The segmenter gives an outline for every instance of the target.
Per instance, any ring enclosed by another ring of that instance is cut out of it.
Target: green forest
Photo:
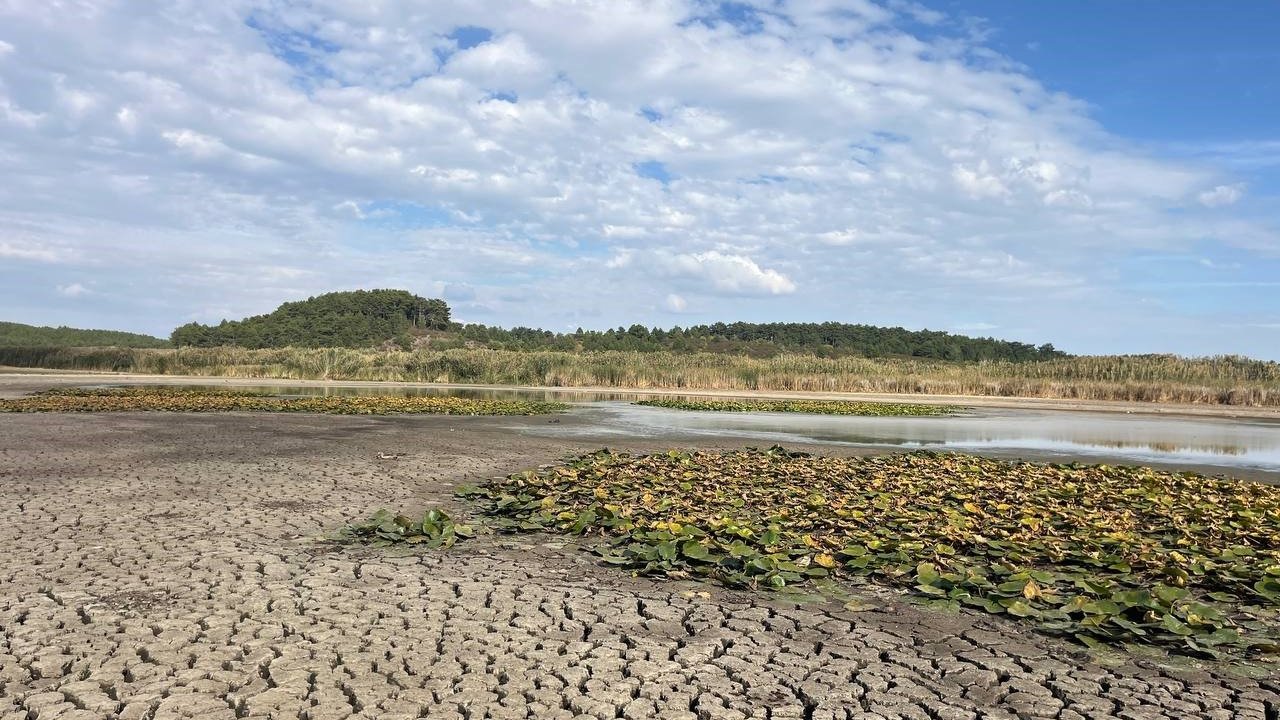
[[[328,293],[295,302],[285,303],[271,313],[235,321],[225,320],[218,325],[186,324],[174,330],[170,339],[174,345],[199,347],[236,346],[248,348],[299,347],[368,347],[393,342],[403,347],[411,346],[414,332],[450,329],[450,307],[442,300],[424,298],[402,290],[378,289]]]
[[[0,346],[7,347],[95,347],[108,346],[138,348],[162,348],[171,346],[168,341],[147,335],[118,331],[90,329],[79,329],[62,326],[58,327],[36,326],[10,322],[0,322]]]
[[[505,328],[450,322],[450,307],[441,299],[427,299],[402,290],[375,290],[331,293],[285,304],[270,314],[210,326],[193,323],[177,328],[170,338],[175,345],[201,347],[236,346],[248,348],[297,347],[373,347],[392,342],[403,348],[412,347],[417,337],[429,336],[431,348],[484,347],[503,350],[618,351],[697,353],[704,352],[770,357],[785,353],[811,354],[823,357],[910,357],[962,361],[998,360],[1025,361],[1066,357],[1049,344],[1037,345],[986,338],[974,338],[937,331],[921,331],[842,323],[718,323],[666,329],[637,325],[606,330],[582,330],[566,334],[526,327]]]
[[[175,328],[169,340],[176,347],[305,348],[374,348],[388,346],[409,349],[426,345],[435,351],[456,348],[485,348],[516,351],[717,353],[762,358],[798,353],[820,357],[915,358],[950,361],[1035,361],[1069,357],[1049,344],[1038,345],[992,338],[976,338],[944,332],[835,322],[813,323],[718,323],[666,329],[639,325],[602,330],[579,330],[565,333],[526,327],[505,328],[452,322],[450,306],[443,300],[425,298],[403,290],[381,289],[329,293],[282,305],[271,313],[210,325],[191,323]],[[152,337],[107,331],[39,328],[3,322],[0,326],[0,347],[70,347],[83,346],[164,347],[170,344]]]
[[[664,329],[639,325],[602,331],[579,330],[570,334],[522,327],[507,329],[475,325],[461,326],[456,333],[462,338],[494,349],[589,351],[612,350],[649,352],[662,350],[683,353],[703,352],[736,354],[754,357],[771,357],[786,353],[812,354],[821,357],[857,356],[878,358],[911,357],[959,361],[1001,360],[1028,361],[1068,357],[1050,344],[1037,345],[989,338],[975,338],[931,330],[913,331],[902,328],[831,322],[817,323],[757,323],[735,322]]]

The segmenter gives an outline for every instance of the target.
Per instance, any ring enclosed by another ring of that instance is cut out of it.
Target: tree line
[[[976,338],[930,330],[913,331],[902,328],[832,322],[816,323],[758,323],[734,322],[665,329],[640,325],[599,331],[579,329],[571,333],[559,333],[535,328],[517,327],[509,329],[471,324],[458,327],[457,332],[464,339],[496,349],[589,351],[606,350],[733,353],[757,357],[769,357],[784,353],[803,353],[826,357],[852,356],[871,357],[912,357],[956,361],[1003,360],[1019,362],[1069,357],[1049,343],[1037,345],[988,337]]]
[[[370,347],[392,342],[409,347],[414,333],[432,330],[446,330],[452,327],[449,306],[442,300],[424,298],[402,290],[377,289],[330,293],[283,304],[273,312],[236,321],[225,320],[216,325],[190,323],[174,329],[170,339],[174,345],[199,347],[236,346],[248,348],[294,347]]]
[[[977,338],[943,332],[834,322],[814,323],[717,323],[665,329],[637,324],[605,330],[578,330],[565,333],[526,327],[505,328],[452,322],[450,306],[443,300],[425,298],[403,290],[383,289],[329,293],[282,305],[271,313],[213,324],[189,323],[173,330],[169,341],[179,347],[379,347],[391,343],[403,348],[414,347],[419,337],[430,336],[429,346],[436,350],[464,346],[523,351],[554,350],[573,352],[610,351],[722,353],[761,358],[787,353],[807,354],[820,357],[919,358],[954,361],[1034,361],[1068,357],[1051,344],[1036,345],[987,337]],[[164,340],[135,334],[36,327],[0,322],[0,345],[65,347],[80,346],[164,347]]]
[[[134,348],[159,348],[168,347],[169,343],[165,340],[147,335],[120,331],[91,329],[80,329],[63,326],[54,327],[38,326],[9,322],[0,322],[0,347],[95,347],[110,346]]]

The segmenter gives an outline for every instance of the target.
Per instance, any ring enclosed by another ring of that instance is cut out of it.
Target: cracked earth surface
[[[466,514],[452,487],[598,448],[603,442],[526,437],[509,428],[546,419],[125,414],[0,416],[0,613],[0,720],[107,718],[634,718],[933,718],[1113,718],[1280,719],[1280,684],[1208,667],[1169,667],[1133,658],[1101,660],[994,618],[928,612],[881,593],[870,612],[852,612],[836,602],[793,602],[777,594],[734,592],[711,586],[631,578],[548,536],[482,537],[443,552],[338,548],[317,538],[381,506],[411,511],[439,504]],[[621,444],[636,451],[665,447]]]

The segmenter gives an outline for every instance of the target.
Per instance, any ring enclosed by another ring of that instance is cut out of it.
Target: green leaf
[[[1029,617],[1034,616],[1038,613],[1030,606],[1021,600],[1017,600],[1006,607],[1006,612],[1011,615],[1018,617]]]
[[[684,542],[681,546],[681,554],[688,559],[699,561],[705,561],[710,558],[710,554],[706,546],[699,542],[692,540]]]

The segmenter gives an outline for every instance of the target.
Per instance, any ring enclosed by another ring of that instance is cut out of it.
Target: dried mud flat
[[[670,718],[1148,718],[1280,718],[1280,684],[1207,667],[1175,669],[1138,658],[1099,659],[988,617],[932,613],[880,595],[872,611],[852,612],[836,602],[794,602],[776,594],[733,592],[711,586],[630,578],[549,536],[481,537],[443,552],[340,548],[317,538],[379,506],[413,510],[437,504],[466,511],[450,494],[457,484],[554,461],[566,453],[596,449],[600,442],[539,439],[503,429],[547,418],[336,417],[332,416],[115,414],[0,416],[0,502],[7,512],[0,530],[0,720],[64,718]]]

